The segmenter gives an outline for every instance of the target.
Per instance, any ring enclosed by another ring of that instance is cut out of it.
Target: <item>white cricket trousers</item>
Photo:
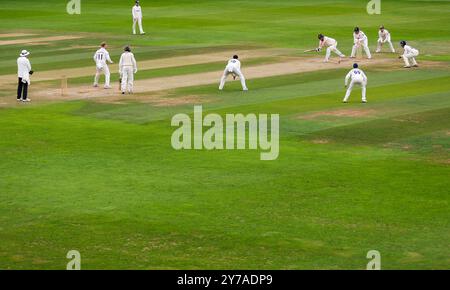
[[[415,59],[419,54],[419,51],[415,50],[414,50],[410,53],[402,55],[403,59],[405,63],[405,66],[409,66],[408,67],[412,64],[413,65],[417,65],[417,63]]]
[[[121,79],[122,77],[121,87],[121,91],[123,92],[127,92],[131,93],[133,92],[134,74],[134,68],[131,66],[125,66],[124,68],[123,66],[122,72]]]
[[[361,85],[362,89],[362,101],[366,101],[366,82],[365,82],[361,79],[352,79],[350,83],[343,101],[346,102],[348,101],[350,95],[355,84],[360,85]]]
[[[236,67],[234,67],[230,66],[232,67],[227,67],[224,71],[223,76],[222,76],[219,88],[219,90],[222,90],[223,89],[227,78],[229,74],[233,74],[239,77],[242,87],[243,90],[248,90],[247,86],[246,85],[246,81],[244,76],[241,71]]]
[[[331,52],[333,52],[339,56],[341,57],[345,57],[344,56],[337,48],[337,42],[335,45],[331,46],[328,47],[326,51],[325,63],[326,62],[328,62],[331,55]]]
[[[384,39],[380,38],[378,39],[378,43],[376,52],[381,52],[382,46],[384,43],[388,43],[390,48],[391,52],[395,53],[395,50],[391,41],[391,39],[392,38],[388,37],[387,38],[383,40]]]
[[[141,35],[142,34],[144,33],[142,25],[142,18],[138,17],[140,18],[134,18],[133,21],[133,34],[136,34],[136,24],[138,24]]]
[[[360,46],[362,46],[365,52],[365,53],[370,60],[372,58],[369,47],[368,46],[368,41],[366,38],[366,40],[360,43],[361,44],[355,43],[352,49],[351,57],[356,57],[357,50],[358,50]]]
[[[94,80],[94,84],[96,87],[99,83],[99,79],[102,72],[104,73],[105,77],[105,87],[109,87],[110,85],[110,72],[109,68],[107,64],[105,64],[101,67],[97,66],[96,72]]]

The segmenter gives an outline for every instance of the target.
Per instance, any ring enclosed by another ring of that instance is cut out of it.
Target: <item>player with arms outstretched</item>
[[[320,46],[316,49],[318,53],[319,52],[321,51],[323,47],[327,47],[326,51],[326,55],[324,61],[324,62],[328,62],[330,57],[331,53],[332,52],[336,53],[340,58],[344,58],[345,57],[337,48],[337,42],[335,39],[322,35],[324,34],[320,34],[319,33],[318,38],[320,40],[319,45]]]

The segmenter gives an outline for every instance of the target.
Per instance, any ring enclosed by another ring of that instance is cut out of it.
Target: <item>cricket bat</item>
[[[317,52],[317,49],[312,49],[308,50],[305,50],[304,53],[311,52]]]

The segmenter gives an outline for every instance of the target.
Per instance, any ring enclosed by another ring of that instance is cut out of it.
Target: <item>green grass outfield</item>
[[[74,249],[81,252],[83,269],[366,269],[368,250],[380,250],[383,269],[450,269],[450,184],[449,180],[450,148],[450,1],[406,1],[382,0],[382,15],[367,15],[364,1],[169,0],[143,1],[145,36],[131,36],[131,3],[122,0],[82,1],[82,15],[69,16],[65,12],[66,0],[25,1],[20,4],[2,0],[0,6],[0,34],[21,32],[34,33],[39,37],[58,35],[82,35],[81,39],[59,41],[41,45],[0,45],[0,76],[16,74],[15,59],[22,48],[30,49],[33,68],[37,71],[90,66],[94,47],[104,40],[110,43],[112,57],[117,61],[123,44],[133,44],[138,61],[243,48],[294,48],[293,56],[317,45],[317,32],[338,38],[340,50],[349,55],[354,25],[359,25],[368,36],[374,51],[378,26],[383,24],[391,31],[395,47],[404,38],[420,50],[419,64],[428,61],[418,69],[401,70],[402,62],[392,55],[392,69],[381,66],[364,69],[369,78],[368,104],[360,104],[360,90],[354,90],[349,104],[341,105],[344,77],[349,68],[342,66],[320,71],[248,80],[249,93],[241,93],[238,82],[228,82],[225,91],[218,93],[216,84],[175,89],[165,93],[164,98],[198,97],[202,100],[205,113],[280,113],[280,157],[275,161],[259,161],[259,151],[175,151],[171,146],[171,117],[178,112],[193,113],[193,105],[163,106],[132,101],[121,104],[96,102],[92,100],[25,104],[0,107],[0,269],[65,269],[67,252]],[[142,71],[138,79],[212,71],[220,71],[224,64],[210,63]],[[0,104],[15,97],[13,87],[4,87],[0,93]],[[277,57],[256,58],[242,65],[252,65],[277,62]],[[91,78],[82,77],[71,80],[72,84],[89,86]],[[335,114],[343,110],[360,114]],[[23,36],[6,38],[0,40],[27,38]],[[52,81],[36,85],[55,85]]]

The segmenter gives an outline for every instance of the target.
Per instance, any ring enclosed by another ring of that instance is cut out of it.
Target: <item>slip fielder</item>
[[[406,41],[401,41],[400,44],[404,50],[404,54],[398,57],[403,59],[405,63],[405,68],[411,68],[411,62],[413,67],[418,67],[418,65],[415,58],[416,57],[419,55],[419,51],[417,49],[410,47],[412,46],[407,45]]]
[[[232,59],[229,60],[227,65],[225,69],[220,83],[219,90],[223,90],[226,80],[229,74],[239,77],[240,81],[241,81],[242,89],[245,91],[249,90],[248,89],[246,85],[246,81],[244,76],[241,71],[241,63],[238,59],[238,55],[234,55]]]
[[[372,58],[369,47],[368,46],[368,39],[364,32],[359,29],[359,27],[356,27],[353,34],[354,38],[354,44],[351,55],[351,59],[356,57],[357,50],[362,46],[369,60],[370,59]]]
[[[391,36],[388,30],[383,27],[385,26],[381,26],[379,29],[378,35],[379,35],[377,48],[376,53],[380,53],[381,51],[382,46],[384,43],[388,43],[391,51],[393,53],[395,53],[395,50],[391,41]]]
[[[113,62],[110,57],[109,52],[105,49],[107,48],[107,44],[103,41],[99,50],[97,50],[93,58],[96,64],[96,74],[94,80],[94,87],[98,87],[99,77],[100,79],[100,74],[103,72],[105,76],[105,84],[104,88],[106,89],[110,89],[111,88],[110,83],[110,71],[107,62],[111,63],[112,64]]]
[[[142,22],[142,18],[143,18],[141,6],[139,1],[135,1],[135,4],[132,9],[133,23],[133,34],[136,34],[136,24],[140,25],[139,26],[140,34],[142,35],[146,33],[143,31]]]
[[[365,103],[367,102],[366,97],[366,92],[367,78],[365,74],[362,70],[358,68],[358,64],[354,63],[356,64],[353,64],[353,68],[347,75],[345,79],[345,86],[346,88],[349,81],[350,79],[350,84],[347,89],[346,94],[343,100],[344,103],[347,103],[350,95],[355,84],[361,85],[362,89],[362,102]]]
[[[331,53],[332,52],[336,53],[340,58],[344,58],[345,57],[337,48],[337,42],[335,39],[322,35],[324,34],[319,34],[318,37],[320,41],[319,43],[319,47],[317,48],[317,52],[321,51],[323,47],[327,47],[326,51],[326,55],[324,61],[324,62],[328,62],[330,57]]]
[[[119,64],[119,73],[122,81],[121,84],[121,88],[122,94],[126,94],[124,92],[133,93],[134,74],[137,73],[137,66],[135,58],[129,46],[124,47],[124,52],[121,56]]]

